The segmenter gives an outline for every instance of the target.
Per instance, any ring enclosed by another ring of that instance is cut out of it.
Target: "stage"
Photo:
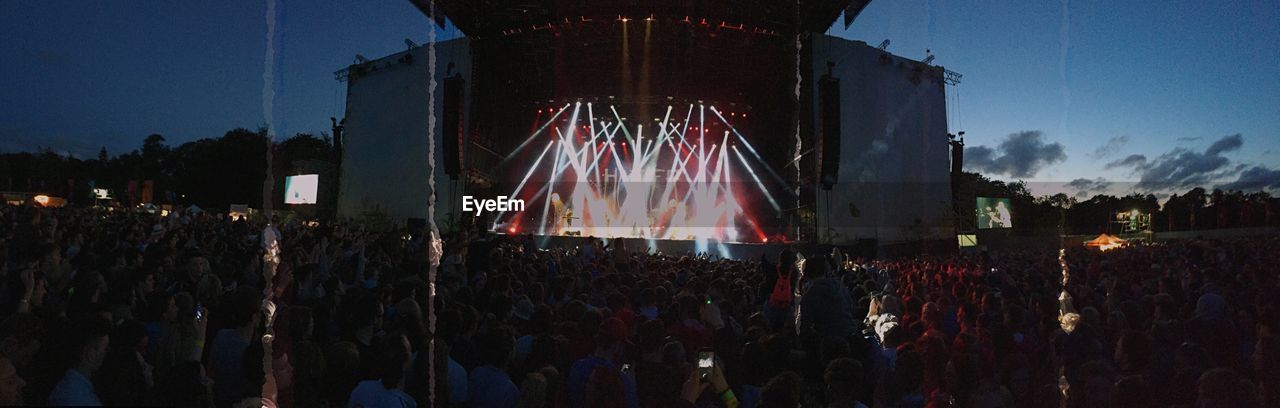
[[[620,236],[661,251],[725,252],[736,257],[768,251],[781,241],[857,246],[869,241],[882,245],[954,237],[950,198],[945,91],[942,68],[892,55],[881,48],[820,34],[849,6],[859,9],[866,1],[803,0],[799,21],[775,21],[757,13],[717,15],[711,9],[639,9],[611,3],[572,12],[552,7],[541,13],[506,14],[479,4],[474,10],[452,1],[434,2],[467,36],[356,64],[343,71],[348,88],[338,204],[340,217],[389,220],[392,225],[428,217],[427,197],[434,195],[434,223],[446,232],[479,222],[495,233],[534,234],[559,243],[570,235]],[[462,210],[463,198],[521,200],[521,209],[479,215]],[[787,6],[791,3],[733,2],[739,11]],[[433,151],[435,169],[426,164]]]

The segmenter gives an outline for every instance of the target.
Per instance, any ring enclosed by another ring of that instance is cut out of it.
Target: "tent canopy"
[[[1103,250],[1107,250],[1126,245],[1128,241],[1115,236],[1103,233],[1096,238],[1085,242],[1085,245],[1091,247],[1096,247]]]

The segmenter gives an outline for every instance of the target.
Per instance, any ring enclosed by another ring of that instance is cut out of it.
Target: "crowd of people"
[[[532,237],[459,232],[445,237],[432,297],[430,239],[421,231],[375,231],[343,223],[256,222],[208,213],[156,214],[83,208],[46,209],[5,205],[0,216],[0,405],[135,405],[202,407],[800,407],[1280,407],[1280,240],[1276,236],[1152,243],[1103,252],[1079,247],[1067,250],[1069,302],[1061,299],[1063,271],[1056,250],[1003,251],[875,260],[851,259],[835,250],[784,249],[756,260],[630,251],[618,242],[584,238],[574,247],[540,248]],[[276,265],[264,236],[280,236]],[[1062,324],[1064,310],[1080,316]]]

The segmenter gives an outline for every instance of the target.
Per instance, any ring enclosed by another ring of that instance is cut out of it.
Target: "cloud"
[[[1127,136],[1116,136],[1118,137],[1113,137],[1104,145],[1097,148],[1091,155],[1095,160],[1099,160],[1115,154],[1129,142],[1130,138]]]
[[[1060,143],[1045,143],[1041,131],[1024,131],[1011,134],[994,149],[981,145],[965,148],[965,167],[970,170],[993,174],[1002,174],[1017,178],[1030,178],[1046,167],[1066,159],[1064,148]]]
[[[1238,150],[1243,146],[1243,138],[1239,133],[1220,138],[1202,153],[1183,148],[1176,148],[1151,161],[1135,166],[1135,170],[1139,177],[1137,188],[1151,190],[1161,190],[1173,188],[1184,188],[1204,185],[1210,181],[1223,179],[1234,175],[1245,169],[1245,165],[1232,165],[1230,160],[1222,154]]]
[[[1090,179],[1084,178],[1078,178],[1066,184],[1066,186],[1079,190],[1087,191],[1090,190],[1103,190],[1110,186],[1112,183],[1103,178]]]
[[[1147,162],[1146,156],[1141,154],[1133,154],[1124,158],[1113,161],[1106,164],[1105,168],[1109,170],[1118,167],[1133,167],[1142,165]]]
[[[1255,166],[1241,172],[1236,180],[1229,183],[1218,185],[1218,188],[1226,190],[1233,190],[1250,191],[1261,190],[1280,189],[1280,170],[1272,169],[1261,166]]]
[[[1235,134],[1233,135],[1227,136],[1213,143],[1206,151],[1206,155],[1217,155],[1221,153],[1237,150],[1243,145],[1242,134]]]
[[[1197,136],[1195,137],[1180,137],[1176,139],[1176,141],[1181,142],[1194,142],[1202,140],[1205,137],[1201,136]]]
[[[1075,196],[1079,198],[1088,198],[1090,191],[1092,191],[1099,194],[1105,192],[1112,184],[1111,182],[1103,178],[1090,179],[1084,178],[1078,178],[1065,184],[1066,187],[1078,190]]]

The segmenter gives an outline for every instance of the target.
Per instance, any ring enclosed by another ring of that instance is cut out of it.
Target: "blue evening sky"
[[[994,146],[1014,132],[1040,130],[1046,142],[1062,143],[1067,158],[1042,170],[1027,181],[1064,182],[1080,178],[1105,178],[1113,182],[1136,181],[1138,177],[1125,168],[1105,169],[1106,163],[1137,153],[1153,159],[1180,146],[1199,153],[1224,136],[1241,134],[1242,148],[1222,155],[1237,165],[1264,165],[1276,171],[1280,166],[1280,2],[1274,0],[1213,2],[1181,0],[1153,2],[1089,0],[990,2],[934,0],[873,1],[847,31],[838,25],[829,32],[875,45],[890,38],[889,52],[921,60],[929,48],[936,56],[935,63],[964,74],[961,85],[948,88],[950,129],[966,131],[968,144]],[[1097,149],[1116,137],[1129,140],[1109,155],[1094,157]]]
[[[996,148],[1013,133],[1039,130],[1043,144],[1061,143],[1066,157],[1041,163],[1027,181],[1064,182],[1079,178],[1136,181],[1140,170],[1130,167],[1104,169],[1106,163],[1134,154],[1144,155],[1154,167],[1161,156],[1181,147],[1197,155],[1225,136],[1241,134],[1242,147],[1221,150],[1230,164],[1213,173],[1224,182],[1237,179],[1231,168],[1259,167],[1280,171],[1280,0],[1209,2],[1178,0],[1158,3],[1129,1],[985,2],[930,0],[873,1],[848,31],[835,26],[830,33],[875,44],[888,37],[893,53],[920,60],[930,48],[939,64],[964,75],[961,85],[947,89],[951,130],[966,130],[969,145]],[[266,123],[262,100],[267,41],[266,0],[236,2],[138,0],[101,2],[62,0],[40,1],[1,0],[0,5],[0,123],[0,152],[44,147],[91,156],[103,145],[113,154],[138,148],[146,134],[161,133],[173,144],[218,135],[233,127],[256,127]],[[333,71],[350,63],[357,52],[372,59],[405,49],[405,37],[423,44],[432,25],[406,0],[279,0],[274,77],[273,127],[278,135],[329,130],[329,116],[340,116],[346,88],[333,79]],[[1097,155],[1097,150],[1115,138],[1109,154]],[[440,38],[457,37],[456,29],[440,30]]]

